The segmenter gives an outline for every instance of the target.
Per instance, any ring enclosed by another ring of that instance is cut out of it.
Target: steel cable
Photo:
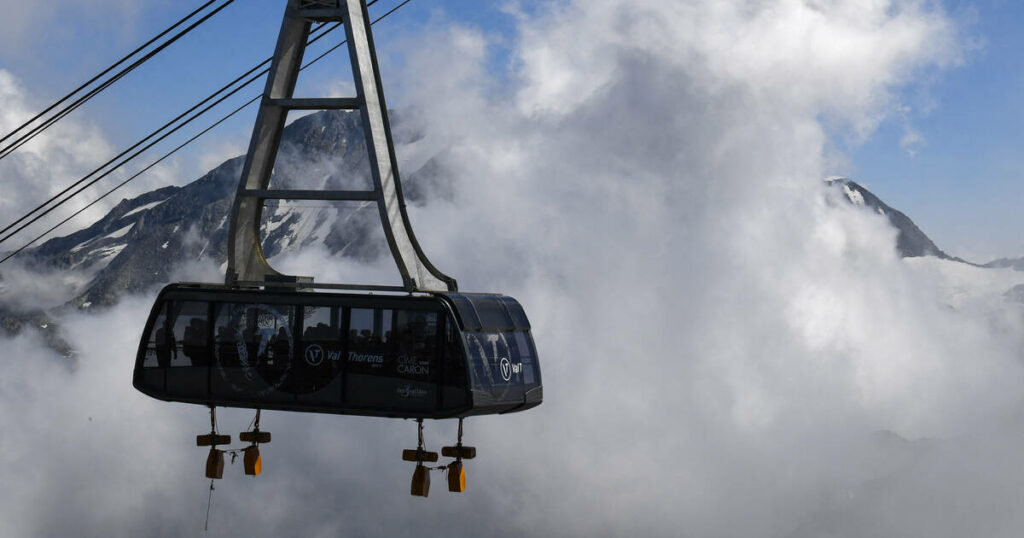
[[[251,99],[144,168],[112,188],[96,199],[10,253],[0,260],[0,264],[4,263],[40,240],[139,176],[188,145],[242,110],[251,105],[261,98],[262,93]],[[256,79],[267,73],[270,69],[265,69],[247,82],[177,127],[167,134],[122,162],[118,167],[122,166],[156,143],[177,131],[206,112],[210,109],[247,86]],[[301,67],[300,71],[305,69],[316,63],[333,51],[347,43],[347,40],[343,40]],[[403,2],[371,22],[371,26],[379,22],[410,2],[412,0],[404,0]],[[93,181],[48,210],[47,213],[66,202],[96,181]],[[42,214],[14,232],[0,239],[0,244],[42,216]],[[308,43],[312,43],[338,27],[339,23]],[[251,69],[248,74],[271,60],[270,59]],[[368,8],[379,0],[372,0],[367,4]],[[117,169],[115,168],[105,173],[103,177]],[[215,94],[203,101],[209,101]],[[63,192],[72,189],[73,185]]]
[[[102,77],[172,31],[183,23],[214,3],[219,0],[210,0],[172,25],[107,68],[40,112],[30,119],[7,134],[0,138],[0,143],[4,142],[16,133],[28,126]]]
[[[59,112],[0,150],[0,159],[5,158],[57,122],[62,119],[85,103],[159,53],[206,21],[235,1],[227,0],[226,2],[177,34],[125,68],[103,83],[77,99]]]
[[[0,234],[5,234],[0,240],[1,244],[69,200],[80,192],[104,178],[139,154],[135,154],[111,168],[91,181],[89,179],[137,148],[154,138],[189,114],[211,101],[246,77],[269,63],[272,59],[268,59],[254,67],[180,114],[88,174],[65,188],[24,215],[0,230]],[[260,78],[270,70],[264,69],[204,110],[205,112]],[[332,26],[310,40],[309,44],[314,43],[338,27],[340,23]],[[169,132],[160,137],[157,143],[196,118],[197,114]],[[54,204],[60,198],[86,181],[90,181],[85,186]],[[143,150],[150,148],[154,144],[149,144]],[[317,30],[328,26],[322,24]]]

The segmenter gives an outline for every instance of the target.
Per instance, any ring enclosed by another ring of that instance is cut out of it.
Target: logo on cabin
[[[316,343],[307,347],[305,351],[305,360],[310,366],[319,366],[324,360],[324,351],[322,347]]]
[[[523,364],[519,363],[512,364],[508,358],[502,357],[499,363],[500,373],[505,382],[509,382],[513,374],[520,374]]]

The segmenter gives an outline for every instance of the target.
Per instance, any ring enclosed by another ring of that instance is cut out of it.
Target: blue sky
[[[910,95],[908,100],[914,106],[908,117],[925,142],[912,156],[898,146],[904,131],[898,121],[887,121],[865,144],[850,148],[849,156],[853,164],[852,174],[877,194],[912,217],[942,247],[966,257],[981,260],[994,255],[1019,255],[1024,253],[1024,240],[1021,235],[1024,194],[1022,142],[1024,138],[1024,56],[1024,36],[1019,29],[1024,16],[1024,3],[999,0],[988,0],[950,6],[975,46],[967,52],[964,64],[940,74],[927,87],[927,96]]]
[[[852,177],[913,218],[944,250],[974,260],[1024,254],[1022,235],[1024,184],[1021,180],[1020,132],[1024,113],[1020,96],[1024,80],[1020,51],[1024,41],[1018,29],[1024,13],[1021,3],[998,0],[945,3],[966,47],[962,65],[922,74],[922,78],[903,87],[900,99],[905,111],[891,115],[863,141],[839,136],[833,142],[845,158],[832,172]],[[223,12],[99,97],[73,116],[96,125],[115,146],[124,147],[271,54],[283,7],[281,0],[239,0]],[[52,101],[185,13],[201,2],[152,1],[141,5],[121,0],[109,0],[86,5],[71,3],[60,11],[25,17],[20,30],[0,46],[0,67],[15,75],[39,105]],[[401,88],[388,73],[399,69],[410,39],[429,39],[431,29],[454,23],[480,28],[492,39],[490,67],[499,80],[509,74],[509,46],[517,38],[515,18],[505,10],[506,1],[414,0],[374,29],[391,106],[402,106]],[[256,109],[250,108],[182,154],[176,161],[185,175],[200,174],[201,155],[245,148]],[[304,76],[301,83],[308,93],[317,93],[348,74],[347,60],[338,54]],[[909,129],[921,137],[911,153],[900,145]],[[370,9],[373,17],[400,2],[396,0],[382,0]],[[261,90],[261,82],[243,93],[247,98]],[[545,9],[542,4],[523,2],[530,9]],[[227,102],[219,110],[227,111],[235,107]]]

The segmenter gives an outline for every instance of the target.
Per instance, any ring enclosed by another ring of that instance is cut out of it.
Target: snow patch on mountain
[[[856,205],[864,205],[865,201],[863,196],[859,190],[851,188],[849,184],[844,184],[843,187],[845,193],[850,202]]]
[[[125,218],[130,216],[153,208],[165,202],[167,200],[162,200],[154,202],[148,203],[134,209],[124,214],[121,218]]]

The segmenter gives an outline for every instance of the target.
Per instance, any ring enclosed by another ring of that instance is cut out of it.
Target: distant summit
[[[882,215],[886,216],[889,221],[898,231],[896,248],[901,257],[910,257],[933,256],[942,259],[953,260],[968,263],[959,258],[953,257],[944,252],[908,217],[903,213],[887,205],[867,189],[850,179],[841,177],[832,177],[825,181],[833,188],[840,189],[845,197],[851,204],[863,206]]]

